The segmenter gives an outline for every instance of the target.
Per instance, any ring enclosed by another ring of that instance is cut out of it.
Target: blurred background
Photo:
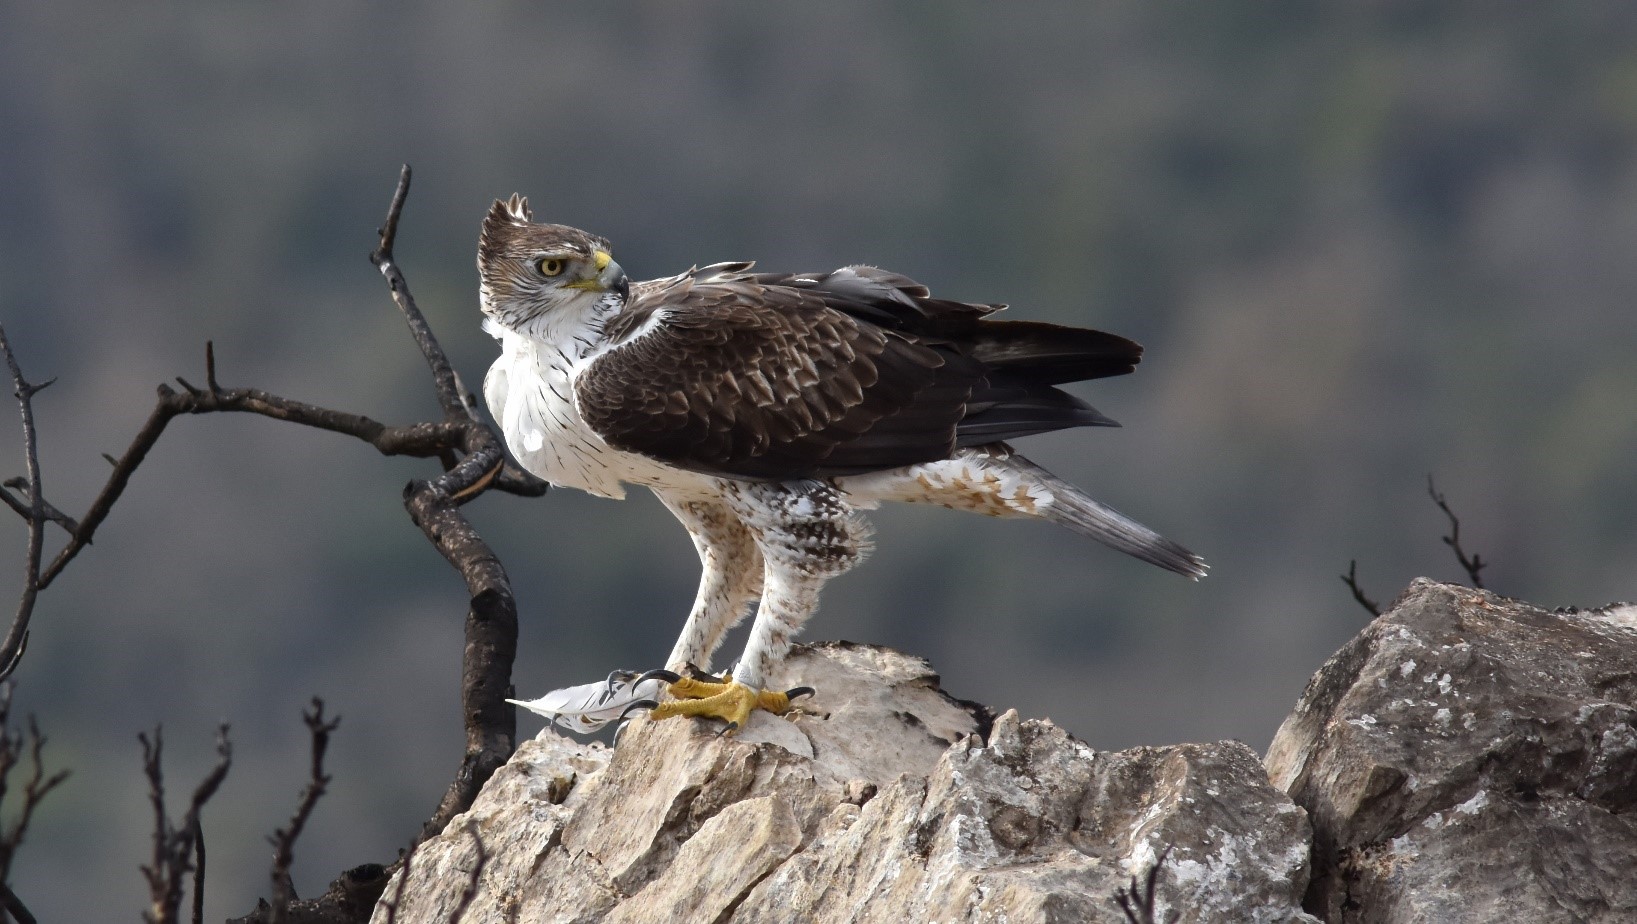
[[[906,273],[951,298],[1012,303],[1012,316],[1103,327],[1149,348],[1138,374],[1078,388],[1125,427],[1029,439],[1027,454],[1209,559],[1213,576],[1195,585],[1049,527],[909,507],[879,512],[874,559],[834,585],[806,636],[887,643],[931,659],[953,694],[1053,719],[1100,749],[1235,737],[1263,749],[1313,671],[1368,620],[1338,578],[1356,558],[1364,587],[1385,604],[1415,575],[1462,579],[1425,483],[1435,473],[1494,589],[1552,607],[1637,597],[1637,258],[1637,8],[1627,4],[1363,3],[683,4],[189,3],[158,6],[62,2],[0,5],[0,316],[31,378],[58,380],[36,400],[47,498],[79,515],[152,407],[152,386],[177,374],[202,381],[205,340],[215,340],[221,380],[403,424],[437,415],[428,375],[367,258],[403,161],[417,170],[397,249],[413,290],[469,386],[479,383],[496,347],[479,329],[473,256],[478,223],[493,197],[524,192],[540,217],[604,234],[635,278],[736,258],[790,271],[868,262]],[[314,896],[345,866],[391,859],[433,808],[460,760],[459,668],[464,587],[402,512],[399,489],[435,464],[382,457],[356,441],[255,417],[176,420],[90,548],[41,599],[15,699],[50,736],[46,760],[75,774],[39,811],[11,879],[41,920],[132,920],[141,910],[151,821],[135,735],[162,722],[174,812],[211,762],[215,724],[232,722],[235,766],[204,816],[210,855],[207,919],[243,914],[266,892],[267,836],[293,810],[308,758],[300,711],[315,693],[344,718],[330,751],[334,783],[297,849],[296,888]],[[698,566],[686,535],[648,495],[618,503],[557,491],[540,500],[488,495],[467,510],[511,572],[523,612],[516,686],[526,695],[663,660],[692,598]],[[0,600],[15,594],[24,531],[0,529]],[[18,426],[0,421],[0,475],[22,473]]]

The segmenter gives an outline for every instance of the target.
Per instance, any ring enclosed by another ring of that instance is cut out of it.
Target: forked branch
[[[24,579],[17,610],[0,647],[0,682],[14,672],[26,647],[30,622],[38,594],[46,582],[42,580],[41,569],[45,525],[48,520],[48,506],[43,498],[32,404],[33,395],[51,383],[32,384],[26,381],[3,329],[0,326],[0,347],[10,374],[21,415],[26,475],[20,486],[26,496],[20,501],[7,492],[4,496],[7,504],[23,515],[27,524],[27,539],[24,569]],[[14,480],[7,485],[18,486]]]
[[[155,816],[151,862],[141,868],[149,885],[150,905],[143,918],[151,924],[172,924],[177,923],[186,881],[195,868],[196,845],[202,837],[201,811],[225,778],[230,767],[232,750],[227,725],[221,725],[217,737],[218,762],[193,791],[188,808],[179,823],[172,823],[167,813],[162,770],[162,730],[156,726],[151,739],[146,733],[139,735],[144,754],[144,771],[149,783],[150,800]],[[195,878],[195,892],[203,887],[202,878]],[[195,907],[202,907],[196,894]]]
[[[1450,522],[1451,531],[1449,535],[1441,537],[1443,542],[1452,549],[1474,588],[1483,589],[1484,585],[1480,572],[1490,563],[1482,561],[1481,556],[1476,554],[1468,555],[1462,547],[1460,539],[1460,521],[1448,504],[1444,496],[1436,490],[1433,477],[1430,473],[1428,479],[1428,494]]]
[[[323,769],[330,734],[339,726],[340,718],[325,719],[323,700],[315,696],[312,700],[312,710],[302,714],[310,735],[310,765],[308,782],[301,795],[296,811],[286,826],[278,829],[269,839],[275,849],[271,873],[273,899],[268,919],[275,924],[283,921],[285,910],[297,899],[291,875],[294,844],[304,829],[316,804],[326,791],[331,778]]]
[[[1181,910],[1174,910],[1161,922],[1156,916],[1156,894],[1159,873],[1171,850],[1168,846],[1161,851],[1148,871],[1141,886],[1136,875],[1130,878],[1129,886],[1117,889],[1112,899],[1121,910],[1129,924],[1172,924],[1181,918]]]
[[[365,416],[329,409],[249,388],[225,388],[219,383],[214,345],[206,343],[204,387],[178,377],[179,389],[161,384],[154,409],[120,458],[107,457],[113,471],[82,517],[75,519],[60,512],[45,499],[41,490],[30,399],[41,386],[26,383],[0,330],[0,338],[22,411],[28,476],[14,483],[20,496],[0,488],[0,498],[26,521],[30,533],[24,592],[18,613],[0,646],[0,678],[15,667],[22,653],[35,599],[91,541],[170,422],[177,416],[214,413],[248,413],[355,437],[384,454],[436,458],[442,473],[432,479],[414,481],[405,489],[403,502],[413,521],[465,580],[471,602],[466,616],[461,695],[467,735],[466,753],[440,804],[415,840],[438,834],[453,817],[469,807],[481,787],[515,748],[515,715],[507,703],[517,630],[516,604],[503,566],[459,508],[488,489],[524,496],[541,496],[548,485],[509,463],[500,437],[478,414],[474,396],[465,390],[419,309],[392,252],[412,173],[403,167],[372,260],[387,282],[392,296],[430,370],[442,419],[392,427]],[[160,745],[157,731],[150,745],[145,739],[158,816],[154,862],[144,869],[157,896],[149,918],[172,920],[181,892],[178,877],[191,863],[186,852],[176,853],[183,842],[204,861],[197,821],[198,797],[181,827],[169,827],[163,816],[158,760]],[[345,872],[318,901],[333,908],[366,909],[378,898],[391,869],[369,864]],[[68,534],[66,544],[42,567],[46,523],[54,523]],[[207,798],[227,766],[225,736],[222,764],[200,791]],[[291,843],[311,809],[306,802],[288,830]],[[294,905],[275,879],[277,905]],[[308,723],[326,724],[317,710]],[[268,908],[274,919],[283,911]]]
[[[1379,616],[1383,613],[1378,603],[1368,596],[1366,594],[1358,582],[1356,574],[1357,564],[1356,560],[1351,560],[1347,574],[1341,576],[1341,580],[1349,587],[1355,601],[1374,616]]]

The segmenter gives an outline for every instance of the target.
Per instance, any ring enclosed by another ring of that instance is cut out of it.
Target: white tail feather
[[[620,719],[633,704],[657,698],[664,685],[660,679],[650,679],[637,683],[640,674],[620,671],[612,674],[606,679],[552,691],[537,699],[526,701],[510,699],[506,701],[549,718],[551,723],[573,732],[585,734],[595,732],[610,722]]]

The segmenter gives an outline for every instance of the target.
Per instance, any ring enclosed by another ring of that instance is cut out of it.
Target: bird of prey
[[[739,728],[757,707],[780,715],[790,707],[788,694],[766,688],[829,580],[856,565],[869,550],[869,529],[859,513],[889,501],[928,503],[995,516],[1044,519],[1183,576],[1199,579],[1206,571],[1200,557],[1093,499],[1012,450],[1006,441],[1063,428],[1117,424],[1058,385],[1133,372],[1142,348],[1132,341],[1100,331],[989,317],[1003,306],[942,300],[906,276],[867,266],[798,274],[753,273],[751,263],[720,263],[660,279],[630,283],[603,238],[571,227],[533,222],[526,199],[496,200],[483,222],[478,254],[484,327],[501,342],[501,354],[485,378],[484,397],[520,465],[552,484],[622,499],[627,484],[649,488],[689,531],[704,568],[698,594],[663,672],[673,698],[651,710],[651,717],[712,716]],[[723,637],[756,606],[747,647],[729,676],[700,679]]]

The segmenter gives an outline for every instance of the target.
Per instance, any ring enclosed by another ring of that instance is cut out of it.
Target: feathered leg
[[[679,672],[692,665],[708,672],[711,659],[726,633],[743,619],[750,605],[762,594],[763,560],[751,533],[728,507],[718,502],[687,500],[656,491],[661,501],[685,525],[698,551],[702,568],[701,583],[688,619],[666,663],[669,670]]]
[[[867,525],[855,515],[836,489],[823,481],[772,483],[725,482],[725,502],[751,532],[764,563],[763,594],[744,654],[725,688],[707,697],[663,704],[651,712],[656,719],[680,714],[723,718],[733,727],[742,727],[754,707],[782,714],[788,707],[788,695],[765,690],[764,685],[785,658],[797,633],[816,609],[823,583],[859,563],[869,549]]]

